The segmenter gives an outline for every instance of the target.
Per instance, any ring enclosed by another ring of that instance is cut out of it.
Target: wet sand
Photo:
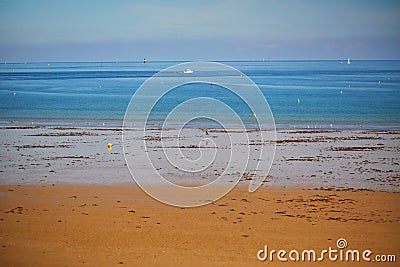
[[[331,187],[399,191],[400,187],[400,167],[399,163],[400,139],[400,131],[336,130],[313,130],[279,130],[277,134],[276,151],[272,167],[264,185],[273,186],[320,187],[327,188]],[[121,128],[94,127],[63,127],[14,126],[10,127],[0,127],[0,143],[3,149],[0,154],[0,184],[104,184],[129,183],[133,181],[126,165],[122,149]],[[133,131],[133,138],[143,139],[147,141],[149,154],[152,158],[160,173],[175,183],[188,184],[192,183],[196,184],[210,182],[226,168],[226,161],[223,157],[200,175],[183,175],[171,166],[163,156],[160,133],[155,130],[148,132],[144,137],[142,131]],[[180,147],[186,156],[194,158],[199,155],[198,144],[202,138],[211,138],[218,147],[218,151],[226,152],[229,141],[221,130],[208,129],[208,136],[203,129],[186,129],[179,138]],[[256,148],[261,143],[256,132],[249,132],[250,148]],[[172,135],[173,131],[166,132],[172,136],[162,139],[166,146],[173,144],[177,137]],[[250,171],[241,178],[245,180],[252,177]],[[113,143],[112,151],[107,150],[107,143]],[[250,157],[250,162],[257,162],[257,158]],[[240,150],[245,151],[248,146],[242,145]],[[231,181],[236,181],[239,177],[233,176]],[[230,134],[239,134],[232,130]],[[126,151],[132,154],[136,151]]]

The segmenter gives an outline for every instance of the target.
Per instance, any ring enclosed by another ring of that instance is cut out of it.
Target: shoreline
[[[19,122],[9,121],[0,121],[0,128],[9,127],[19,127],[23,128],[36,127],[53,128],[51,127],[70,128],[91,128],[96,129],[111,128],[115,129],[124,128],[143,128],[143,126],[125,126],[119,122],[102,121],[96,122],[59,122],[61,123],[53,122],[32,121],[28,120],[26,121]],[[390,124],[386,125],[373,124],[369,125],[339,124],[335,125],[325,124],[308,124],[304,123],[298,124],[294,123],[292,124],[287,123],[283,124],[275,124],[275,130],[315,130],[350,131],[365,130],[372,131],[376,130],[389,131],[400,131],[400,125],[395,126]],[[166,129],[177,129],[181,128],[180,125],[165,126],[154,124],[146,125],[147,128]],[[224,129],[222,127],[218,128],[212,126],[208,127],[207,125],[191,125],[188,129]],[[258,129],[259,125],[252,124],[250,125],[245,125],[246,129]],[[236,125],[229,125],[225,129],[238,129],[241,128]],[[260,130],[272,130],[272,127],[265,127],[261,126]]]
[[[368,130],[342,130],[288,129],[286,130],[277,130],[276,150],[272,167],[263,184],[267,186],[276,186],[316,188],[344,188],[367,189],[378,191],[400,191],[399,143],[398,143],[400,131]],[[0,184],[109,184],[132,183],[133,181],[125,162],[122,139],[122,128],[108,127],[72,127],[0,126],[0,141],[4,149],[1,155],[0,168]],[[159,129],[154,128],[147,131],[145,137],[141,131],[129,131],[133,138],[144,139],[151,148],[150,153],[161,174],[175,183],[187,185],[211,183],[217,173],[222,173],[225,167],[222,162],[198,175],[191,175],[171,169],[170,163],[156,160],[163,152],[161,143],[174,141],[176,137],[173,130],[167,131],[163,142],[159,137]],[[224,129],[209,129],[207,137],[205,129],[191,129],[184,130],[179,147],[188,156],[197,156],[199,141],[205,138],[212,138],[222,148],[230,144],[224,138]],[[260,145],[256,130],[246,130],[252,144]],[[241,179],[240,183],[247,182],[251,175],[251,168]],[[107,150],[107,143],[113,143],[112,151]],[[238,177],[233,175],[230,182],[234,183]],[[239,151],[245,151],[246,146],[239,146]],[[239,134],[232,129],[229,134]]]

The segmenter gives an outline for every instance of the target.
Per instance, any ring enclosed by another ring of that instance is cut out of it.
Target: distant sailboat
[[[350,59],[348,57],[347,63],[348,65],[351,64]]]
[[[185,74],[193,74],[194,71],[190,69],[187,69],[182,72]]]

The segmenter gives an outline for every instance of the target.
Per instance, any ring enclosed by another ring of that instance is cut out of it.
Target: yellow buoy
[[[301,101],[300,102],[300,98],[299,97],[297,101],[298,103],[299,105]]]
[[[108,151],[111,151],[112,149],[112,145],[113,147],[112,143],[108,143],[107,146]]]
[[[254,112],[253,117],[253,118],[257,119],[257,116]]]

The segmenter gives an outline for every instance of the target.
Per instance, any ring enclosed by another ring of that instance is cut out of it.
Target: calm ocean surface
[[[361,61],[353,60],[349,66],[346,61],[262,61],[220,62],[238,69],[251,78],[259,87],[266,98],[273,113],[277,127],[286,128],[296,127],[301,128],[357,128],[400,129],[400,61]],[[125,111],[133,94],[145,80],[161,70],[181,62],[149,62],[145,64],[138,62],[111,62],[109,63],[38,63],[0,64],[0,124],[78,125],[107,126],[122,125]],[[222,90],[216,90],[207,85],[199,84],[176,89],[162,99],[150,118],[152,124],[158,125],[164,116],[175,106],[185,100],[199,96],[209,96],[223,101],[233,108],[244,120],[251,119],[249,108],[235,99],[234,95]],[[201,126],[210,126],[210,122],[206,120],[196,122]]]

